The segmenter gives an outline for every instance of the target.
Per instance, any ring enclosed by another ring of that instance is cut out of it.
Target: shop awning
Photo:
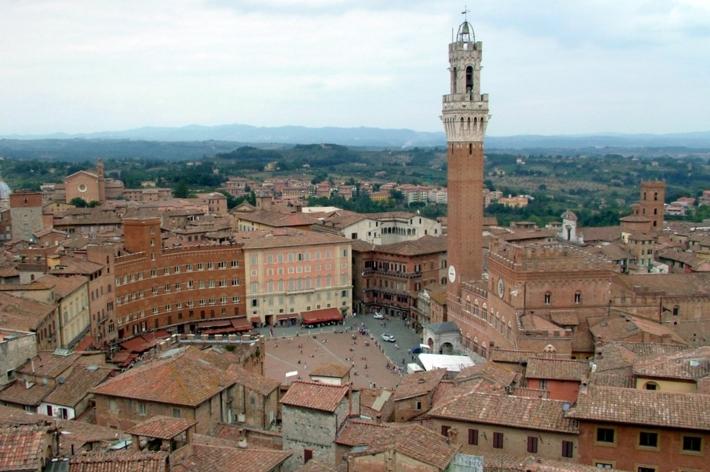
[[[337,308],[328,308],[326,309],[316,310],[302,313],[302,324],[313,324],[331,322],[337,322],[342,321],[343,317],[339,309]]]

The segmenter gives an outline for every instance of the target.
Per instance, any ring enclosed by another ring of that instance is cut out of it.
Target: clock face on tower
[[[497,288],[498,296],[501,298],[503,298],[504,292],[505,287],[503,279],[499,279],[498,282]]]
[[[448,278],[450,283],[454,283],[456,279],[456,271],[454,266],[452,265],[450,265],[448,271]]]

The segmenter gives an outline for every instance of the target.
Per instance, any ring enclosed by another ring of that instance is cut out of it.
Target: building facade
[[[41,192],[17,191],[10,195],[10,213],[11,235],[13,240],[28,240],[32,237],[33,233],[40,231],[43,227],[42,204],[42,196]]]
[[[331,234],[289,229],[265,233],[249,232],[237,236],[244,249],[247,310],[250,323],[257,325],[273,325],[286,322],[295,322],[301,319],[303,313],[336,307],[344,315],[352,313],[351,241]]]
[[[420,292],[425,289],[435,291],[447,285],[447,267],[446,238],[426,236],[417,240],[378,246],[372,246],[365,244],[353,244],[353,253],[354,297],[360,311],[367,312],[380,310],[389,315],[413,319],[417,318],[413,312],[417,305]]]
[[[214,319],[234,319],[245,318],[244,260],[242,246],[238,244],[191,246],[162,249],[160,222],[159,218],[124,219],[124,246],[129,254],[115,258],[115,278],[117,339],[123,339],[147,331],[168,328],[173,328],[179,332],[194,332],[199,322]]]

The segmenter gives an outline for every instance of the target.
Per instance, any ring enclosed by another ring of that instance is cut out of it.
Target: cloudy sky
[[[448,89],[447,48],[452,28],[460,22],[464,1],[427,0],[0,0],[0,134],[99,131],[145,126],[240,123],[269,126],[293,124],[311,126],[370,126],[439,131],[440,97]],[[490,93],[492,116],[489,135],[618,132],[676,132],[710,130],[710,0],[469,0],[469,18],[484,46],[483,91]]]

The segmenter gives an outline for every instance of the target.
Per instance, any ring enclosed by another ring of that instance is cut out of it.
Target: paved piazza
[[[398,384],[406,363],[412,361],[410,349],[419,345],[419,337],[398,318],[389,318],[385,320],[376,320],[370,315],[364,316],[348,317],[344,325],[312,329],[299,327],[273,328],[273,335],[266,329],[259,330],[266,338],[265,376],[287,383],[295,379],[308,379],[309,372],[321,364],[339,362],[352,365],[351,378],[356,387],[363,388],[374,386],[392,388]],[[397,343],[383,342],[380,337],[384,331],[397,337]],[[359,334],[358,330],[363,323],[368,330],[370,335]],[[286,372],[298,371],[298,376],[286,378]],[[398,370],[392,368],[392,363],[396,363]]]

